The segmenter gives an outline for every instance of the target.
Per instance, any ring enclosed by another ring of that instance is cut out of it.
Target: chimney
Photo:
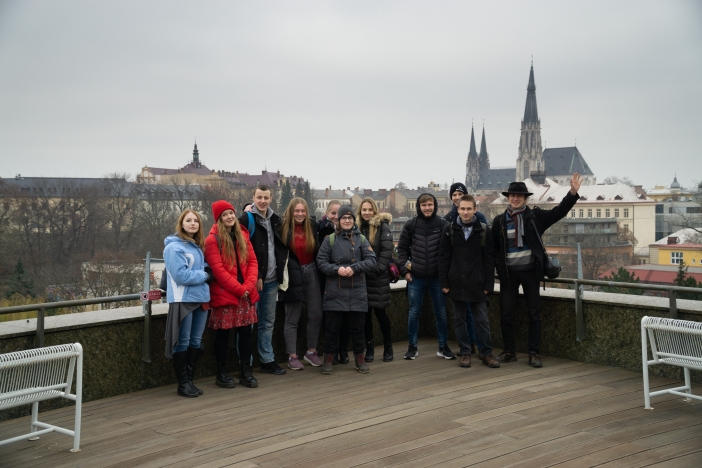
[[[386,189],[379,189],[379,195],[384,195],[382,196],[386,195]]]
[[[355,190],[355,192],[359,192],[359,187],[357,187],[353,190]]]
[[[325,191],[325,198],[328,198],[329,196],[329,189],[328,187]]]
[[[350,190],[350,186],[349,188],[348,185],[346,190]]]
[[[372,189],[364,189],[364,195],[372,195]]]

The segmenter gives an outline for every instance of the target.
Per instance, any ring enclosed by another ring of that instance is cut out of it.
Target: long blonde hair
[[[292,248],[294,244],[294,240],[291,234],[294,230],[294,209],[298,204],[302,204],[306,212],[306,217],[302,224],[302,226],[305,236],[306,253],[314,253],[316,246],[316,242],[315,235],[310,218],[308,205],[304,199],[299,197],[295,197],[290,202],[284,213],[282,228],[282,238],[284,242],[288,243],[288,246]]]
[[[236,264],[234,245],[232,238],[228,229],[222,220],[222,215],[216,222],[221,245],[222,257],[226,265],[232,266]],[[235,222],[231,229],[231,231],[236,239],[239,261],[245,263],[248,257],[248,251],[245,239],[241,229],[241,226],[235,216]]]
[[[365,197],[361,202],[357,210],[356,217],[356,222],[360,231],[363,220],[361,213],[362,208],[364,203],[370,203],[373,211],[373,216],[379,215],[379,210],[377,205],[375,201],[369,197]],[[375,226],[369,222],[369,231],[368,240],[371,244],[374,242],[377,231],[378,226]]]
[[[203,227],[202,219],[200,215],[195,211],[191,209],[185,209],[180,215],[177,222],[175,234],[182,239],[186,241],[193,241],[200,249],[204,250],[204,243],[205,237]],[[193,235],[195,236],[190,236],[183,228],[183,221],[188,213],[193,213],[196,217],[198,221],[199,226],[198,231]]]

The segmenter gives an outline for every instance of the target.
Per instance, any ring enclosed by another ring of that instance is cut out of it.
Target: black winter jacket
[[[398,265],[401,276],[405,276],[408,272],[419,278],[435,278],[439,276],[438,265],[439,246],[441,239],[441,232],[444,225],[448,224],[445,220],[436,215],[438,204],[435,197],[431,195],[434,200],[434,211],[430,217],[425,217],[422,213],[418,202],[416,207],[417,216],[407,221],[403,227],[397,247],[398,253]],[[406,267],[409,260],[411,264],[411,271]]]
[[[487,296],[484,291],[492,292],[494,288],[494,257],[493,240],[490,228],[486,226],[485,246],[481,248],[481,240],[483,229],[480,221],[476,220],[470,235],[466,241],[461,225],[456,222],[443,227],[439,260],[439,275],[441,288],[449,288],[448,297],[455,300],[470,302],[482,302],[487,300]]]
[[[327,216],[323,216],[321,220],[317,224],[317,231],[318,243],[320,246],[323,242],[324,238],[331,234],[335,232],[336,228],[334,224],[325,217]]]
[[[257,223],[253,235],[250,239],[258,262],[258,279],[265,281],[268,268],[268,234],[266,230],[262,225]],[[270,219],[273,230],[274,243],[275,243],[274,249],[276,261],[277,282],[282,283],[283,279],[283,275],[287,253],[287,249],[280,237],[281,219],[277,214],[273,213]],[[247,213],[243,213],[238,219],[241,224],[250,231],[249,222]]]
[[[361,232],[369,241],[376,255],[376,268],[366,274],[368,301],[369,307],[380,309],[387,308],[390,304],[390,288],[389,263],[392,258],[393,246],[392,235],[389,224],[392,220],[392,216],[388,213],[380,213],[373,217],[367,222],[363,221],[361,224]],[[375,226],[377,230],[374,239],[370,239],[369,234],[371,225]]]
[[[376,257],[367,239],[363,238],[355,225],[353,230],[337,232],[334,238],[334,243],[330,246],[330,237],[326,237],[319,250],[316,261],[320,272],[325,275],[326,279],[323,301],[323,311],[358,312],[368,312],[368,306],[365,273],[375,270],[376,262]],[[338,275],[338,271],[341,266],[353,268],[354,275],[350,277]]]
[[[539,207],[531,208],[527,207],[523,216],[524,220],[524,235],[536,261],[535,273],[540,281],[543,277],[543,267],[545,260],[545,252],[542,248],[540,238],[546,230],[558,221],[566,216],[580,197],[577,193],[573,195],[569,192],[558,205],[552,209],[546,210]],[[509,282],[509,274],[506,266],[507,238],[505,216],[505,211],[493,219],[492,233],[495,252],[495,264],[500,282]],[[538,231],[535,231],[532,219],[535,223]]]
[[[279,291],[279,300],[282,302],[306,302],[306,298],[304,290],[302,268],[299,260],[296,256],[293,249],[289,247],[293,237],[292,230],[288,235],[287,245],[288,255],[288,287],[286,291]],[[316,240],[315,235],[315,248],[313,262],[319,250],[319,245]],[[315,217],[311,217],[312,226],[316,226]]]
[[[454,205],[451,211],[442,218],[452,224],[458,217],[457,207]],[[478,221],[490,226],[490,224],[487,220],[484,214],[476,210],[475,215],[477,217]]]

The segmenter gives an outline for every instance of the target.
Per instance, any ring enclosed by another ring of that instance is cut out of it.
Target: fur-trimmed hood
[[[380,213],[378,214],[373,216],[369,221],[369,225],[378,228],[382,222],[392,223],[392,215],[389,213]]]

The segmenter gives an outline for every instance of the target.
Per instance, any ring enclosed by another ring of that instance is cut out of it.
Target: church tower
[[[471,129],[470,149],[467,157],[466,168],[466,176],[465,185],[470,193],[474,193],[476,192],[479,176],[479,157],[476,149],[473,125]]]
[[[532,62],[527,90],[527,94],[524,117],[521,126],[521,131],[516,168],[516,181],[523,181],[532,176],[532,172],[536,177],[544,174],[545,168],[543,156],[540,127],[540,121],[538,117],[533,66]]]
[[[193,159],[192,164],[194,168],[200,168],[201,164],[199,158],[199,152],[197,147],[197,143],[195,142],[194,146],[193,155]]]
[[[489,170],[490,168],[490,164],[489,157],[488,153],[486,149],[486,144],[484,124],[483,125],[481,145],[481,149],[479,155],[479,169],[482,170],[486,169]]]

